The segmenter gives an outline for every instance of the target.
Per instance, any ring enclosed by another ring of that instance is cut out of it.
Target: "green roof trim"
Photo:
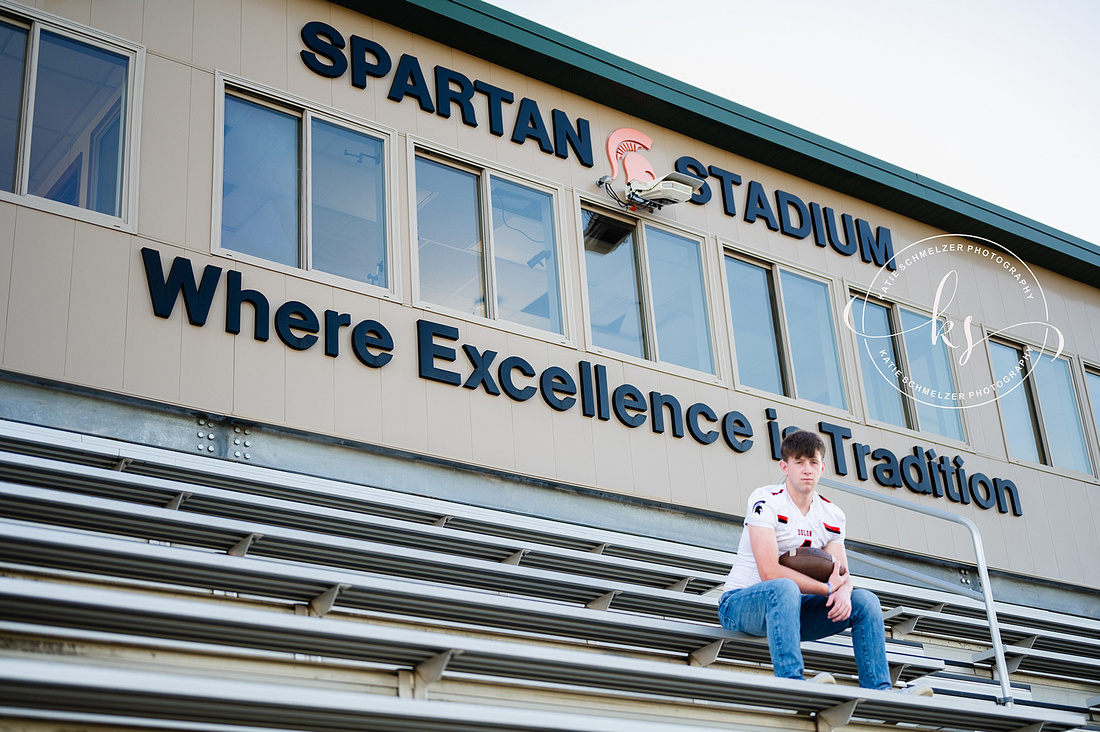
[[[1100,247],[1096,245],[937,182],[641,66],[479,0],[335,0],[343,6],[636,117],[892,211],[943,230],[980,236],[1005,246],[1026,261],[1093,286],[1100,281]]]

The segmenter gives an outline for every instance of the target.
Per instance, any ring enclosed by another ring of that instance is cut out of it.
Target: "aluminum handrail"
[[[1001,638],[983,544],[979,530],[975,523],[967,518],[938,509],[924,506],[826,478],[822,478],[819,484],[832,489],[959,524],[967,528],[973,541],[980,584],[990,630],[998,677],[1002,696],[997,699],[998,703],[1010,706],[1014,704],[1004,648]],[[964,595],[970,595],[969,591],[951,585],[936,585]],[[903,568],[890,567],[896,570]]]

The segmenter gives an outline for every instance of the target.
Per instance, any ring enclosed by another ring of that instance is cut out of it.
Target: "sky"
[[[692,85],[1099,245],[1100,233],[1100,2],[1093,0],[801,0],[488,0],[494,5]]]

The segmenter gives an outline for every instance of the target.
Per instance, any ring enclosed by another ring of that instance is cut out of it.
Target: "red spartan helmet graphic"
[[[649,136],[637,130],[629,128],[620,128],[609,135],[607,142],[607,154],[611,169],[611,179],[615,180],[618,176],[618,161],[622,159],[625,177],[628,182],[632,180],[648,181],[655,180],[657,176],[648,160],[642,155],[636,151],[640,149],[649,150],[654,142]]]

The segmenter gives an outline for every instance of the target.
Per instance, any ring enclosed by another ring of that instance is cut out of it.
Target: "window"
[[[826,283],[781,268],[762,265],[727,254],[724,258],[739,380],[742,385],[844,409],[846,404],[829,287]]]
[[[649,225],[641,226],[589,210],[582,210],[590,322],[593,343],[599,347],[642,358],[669,363],[712,374],[715,370],[706,300],[701,246],[699,242]]]
[[[1025,346],[997,341],[989,341],[990,354],[997,385],[998,397],[1010,455],[1015,458],[1088,473],[1091,469],[1069,361],[1063,357],[1055,358]]]
[[[273,104],[256,98],[225,94],[220,247],[291,267],[323,272],[384,288],[389,287],[383,140],[362,130],[323,117],[311,110]]]
[[[420,296],[421,300],[468,314],[515,323],[548,332],[563,334],[563,323],[556,228],[554,224],[554,196],[548,192],[501,177],[489,171],[468,169],[419,155],[415,163],[416,189],[416,217]]]
[[[117,219],[128,216],[127,196],[130,141],[133,137],[131,116],[136,49],[100,42],[32,20],[0,19],[0,192],[38,199],[46,209],[57,203]]]
[[[957,392],[946,342],[941,336],[943,325],[927,316],[896,305],[891,306],[856,296],[852,299],[851,324],[855,331],[869,418],[906,428],[925,431],[962,441],[964,436],[957,400],[949,396]]]
[[[1100,439],[1100,370],[1092,369],[1086,369],[1086,377],[1087,389],[1092,410],[1093,420],[1096,432],[1097,438]]]

